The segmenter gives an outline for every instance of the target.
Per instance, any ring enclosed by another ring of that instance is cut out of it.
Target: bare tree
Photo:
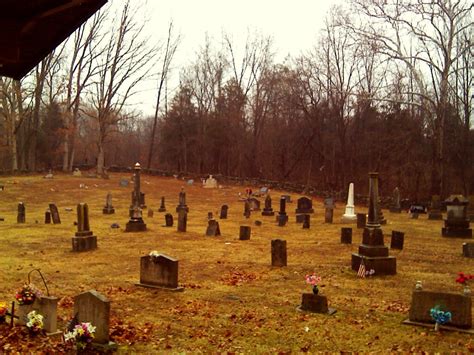
[[[179,44],[180,40],[180,35],[175,36],[173,33],[173,22],[171,21],[168,28],[168,34],[165,48],[162,60],[162,67],[161,71],[159,75],[160,76],[157,94],[155,112],[153,119],[152,132],[151,131],[150,143],[147,162],[147,169],[150,169],[153,157],[156,132],[159,110],[161,101],[161,97],[164,85],[168,77],[170,70],[171,63],[173,59]]]

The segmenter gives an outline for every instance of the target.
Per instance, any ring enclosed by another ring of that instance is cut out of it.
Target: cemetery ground
[[[221,189],[204,189],[198,185],[188,186],[180,180],[142,175],[141,190],[146,193],[146,205],[155,211],[152,218],[142,213],[149,231],[136,233],[124,233],[129,216],[130,197],[133,186],[119,187],[119,179],[131,177],[126,174],[112,174],[109,180],[57,175],[52,179],[43,179],[39,176],[1,177],[5,190],[0,192],[0,215],[6,219],[0,223],[0,274],[1,278],[0,301],[12,302],[16,291],[27,281],[27,273],[34,268],[39,268],[46,278],[50,294],[60,298],[58,309],[59,321],[58,328],[62,329],[73,314],[73,296],[93,288],[111,300],[110,338],[119,345],[119,352],[153,353],[158,352],[190,352],[275,353],[333,351],[389,351],[474,352],[474,335],[403,325],[402,321],[408,318],[411,296],[416,281],[422,280],[424,289],[461,293],[463,288],[454,281],[458,272],[473,272],[473,260],[461,256],[462,239],[441,237],[442,221],[430,221],[422,214],[418,220],[410,219],[406,213],[398,214],[383,210],[389,224],[382,226],[387,246],[393,229],[405,232],[404,250],[389,250],[397,259],[397,275],[360,278],[351,269],[351,253],[356,252],[361,240],[362,229],[356,229],[356,225],[339,223],[346,203],[337,203],[333,224],[325,224],[322,199],[314,199],[310,230],[295,222],[296,194],[291,194],[293,203],[286,204],[290,222],[284,227],[278,227],[274,217],[265,217],[254,211],[248,220],[243,215],[243,202],[238,201],[238,192],[244,192],[246,186],[227,186]],[[173,292],[137,287],[141,257],[153,250],[179,259],[179,284],[185,288],[184,292]],[[0,352],[28,352],[65,351],[60,338],[30,337],[24,328],[0,325]],[[338,310],[333,316],[296,311],[303,292],[312,292],[304,276],[314,272],[322,277],[322,294],[328,297],[329,306]],[[88,203],[91,229],[97,237],[98,250],[79,253],[72,253],[71,239],[76,231],[76,205],[79,201]],[[287,240],[288,267],[271,267],[270,242],[278,238]],[[228,219],[219,221],[222,237],[205,237],[208,211],[212,211],[217,219],[222,204],[229,204]],[[184,185],[189,208],[187,233],[180,233],[176,230],[178,194]],[[49,203],[57,203],[62,224],[44,224],[44,213]],[[174,214],[175,224],[170,228],[164,227],[164,213],[157,213],[161,196],[165,196],[167,212]],[[340,243],[340,227],[353,227],[353,239],[350,245]],[[115,215],[102,215],[107,192],[112,192]],[[26,207],[26,224],[16,224],[17,204],[23,200]],[[238,241],[240,225],[251,225],[251,238],[247,241]],[[271,191],[274,211],[278,211],[278,200],[283,191]],[[41,279],[33,273],[32,282],[43,290]],[[366,207],[356,205],[356,212],[366,212]],[[120,230],[109,227],[113,222],[120,224]],[[263,221],[261,226],[255,226],[255,220]]]

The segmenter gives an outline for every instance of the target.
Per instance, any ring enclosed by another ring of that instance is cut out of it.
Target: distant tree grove
[[[207,37],[190,62],[179,70],[179,86],[174,91],[167,88],[180,38],[171,22],[163,42],[146,37],[146,22],[141,21],[140,10],[128,3],[116,13],[110,8],[103,9],[78,30],[21,81],[0,77],[0,168],[4,173],[31,172],[52,168],[68,171],[79,165],[93,165],[99,174],[108,166],[129,166],[139,160],[145,167],[182,173],[211,174],[298,182],[325,190],[344,190],[353,181],[362,193],[366,188],[368,171],[379,171],[382,193],[388,194],[398,185],[404,197],[423,199],[435,194],[444,197],[452,193],[474,194],[474,128],[472,124],[474,96],[474,34],[472,1],[452,0],[384,0],[351,0],[348,5],[332,7],[311,51],[277,62],[271,37],[250,32],[241,43],[225,32],[218,41]],[[147,117],[132,109],[131,102],[140,95],[140,84],[145,80],[157,82],[155,116]]]

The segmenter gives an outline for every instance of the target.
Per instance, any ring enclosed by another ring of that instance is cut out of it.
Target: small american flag
[[[361,259],[361,261],[358,271],[357,276],[363,278],[367,277],[366,276],[366,270],[365,265],[363,259]]]

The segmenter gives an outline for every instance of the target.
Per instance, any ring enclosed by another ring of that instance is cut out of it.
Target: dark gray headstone
[[[185,209],[181,209],[178,213],[178,231],[181,232],[186,232],[187,222],[187,213]]]
[[[166,212],[165,202],[165,198],[163,195],[161,198],[160,208],[159,206],[158,212]]]
[[[56,205],[54,204],[49,204],[49,210],[51,211],[51,215],[53,223],[56,224],[60,224],[61,222],[58,209]]]
[[[305,214],[304,217],[303,225],[302,228],[305,229],[309,229],[310,227],[310,214]]]
[[[220,215],[220,219],[227,219],[228,211],[228,205],[223,205],[221,206]]]
[[[208,222],[208,224],[206,232],[206,236],[220,236],[221,234],[219,225],[218,221],[214,220],[215,219],[210,219]]]
[[[168,227],[172,227],[173,225],[173,218],[172,214],[168,213],[166,214],[165,215],[165,226]]]
[[[404,233],[402,232],[396,231],[392,231],[391,244],[391,249],[398,249],[402,250],[403,249],[404,241]]]
[[[357,227],[358,229],[362,229],[365,228],[366,224],[366,214],[364,213],[357,213]]]
[[[466,257],[470,258],[474,258],[474,243],[472,242],[468,243],[463,243],[462,247],[463,251],[463,256]]]
[[[250,218],[251,212],[250,204],[248,200],[244,201],[244,211],[243,216],[244,214],[245,218]]]
[[[20,202],[18,205],[17,223],[25,223],[26,221],[26,211],[25,206],[23,202]]]
[[[51,224],[51,211],[50,213],[49,208],[46,212],[45,210],[45,224]]]
[[[314,211],[312,205],[312,200],[306,197],[302,197],[297,200],[297,206],[296,213],[299,214],[304,214],[313,213]]]
[[[271,258],[272,266],[280,267],[285,266],[287,266],[287,245],[286,240],[275,239],[277,240],[271,240]]]
[[[251,235],[251,227],[249,226],[240,226],[240,230],[239,237],[240,240],[249,240]]]
[[[341,229],[341,243],[346,244],[351,244],[352,242],[352,228],[344,227],[342,228]]]

